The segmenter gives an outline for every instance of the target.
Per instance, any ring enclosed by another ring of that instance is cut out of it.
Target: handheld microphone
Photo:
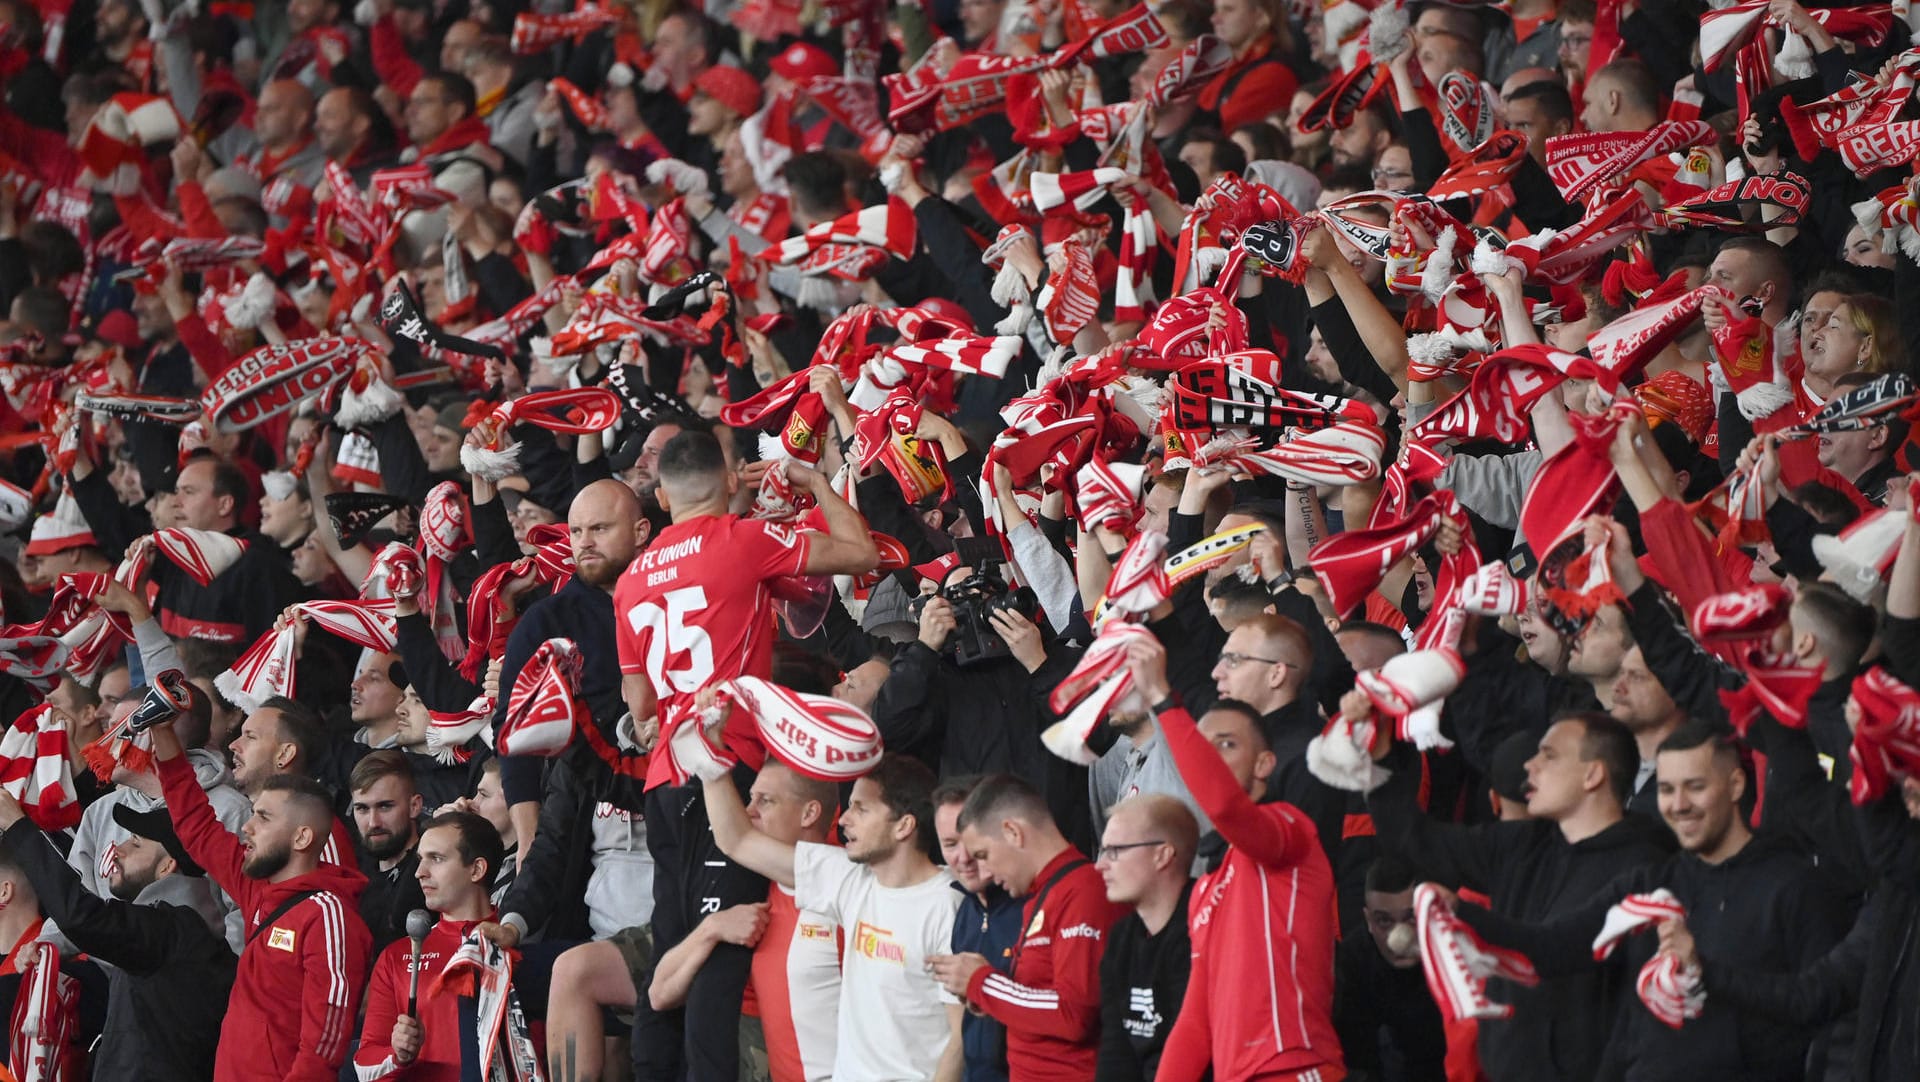
[[[417,996],[420,968],[420,957],[424,941],[435,923],[434,915],[426,909],[414,909],[408,915],[406,921],[406,932],[411,942],[411,957],[407,1011],[408,1017],[417,1018]]]

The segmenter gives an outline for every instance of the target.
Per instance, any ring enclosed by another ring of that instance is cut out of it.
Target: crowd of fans
[[[1781,0],[934,0],[930,2],[563,0],[0,0],[0,1012],[0,1080],[1127,1080],[1902,1080],[1920,1077],[1920,245],[1918,26],[1910,3]]]

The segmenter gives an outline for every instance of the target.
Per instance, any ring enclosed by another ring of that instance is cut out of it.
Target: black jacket
[[[1794,1026],[1814,1026],[1833,1021],[1857,1007],[1850,1061],[1854,1082],[1920,1078],[1920,832],[1908,817],[1898,792],[1869,808],[1859,809],[1860,823],[1875,865],[1885,871],[1848,936],[1823,958],[1794,973],[1758,973],[1740,954],[1716,955],[1700,952],[1707,995]]]
[[[1370,933],[1344,937],[1336,947],[1334,1024],[1340,1038],[1349,1079],[1359,1082],[1444,1082],[1447,1039],[1439,1010],[1428,988],[1422,967],[1396,968],[1383,957]]]
[[[1758,835],[1739,852],[1716,866],[1684,851],[1659,864],[1630,872],[1589,894],[1587,904],[1548,923],[1516,920],[1470,905],[1459,906],[1458,915],[1490,942],[1518,949],[1532,960],[1541,977],[1554,977],[1595,967],[1592,948],[1610,908],[1628,895],[1667,887],[1687,910],[1689,928],[1703,958],[1741,958],[1757,972],[1791,974],[1821,958],[1844,934],[1849,917],[1833,889],[1801,854],[1769,838]],[[1647,1011],[1632,991],[1632,980],[1657,949],[1657,938],[1646,933],[1628,938],[1605,964],[1619,968],[1623,1007],[1602,1069],[1617,1068],[1628,1082],[1800,1082],[1812,1033],[1708,995],[1703,1014],[1674,1031]]]
[[[1186,992],[1192,954],[1188,928],[1188,904],[1191,890],[1182,890],[1177,910],[1158,934],[1149,933],[1137,912],[1128,913],[1110,932],[1100,965],[1101,1032],[1096,1074],[1096,1082],[1141,1082],[1155,1077],[1162,1050],[1173,1027]]]
[[[177,640],[190,638],[234,644],[244,649],[269,630],[284,608],[300,598],[300,587],[280,546],[265,535],[236,528],[227,532],[248,545],[233,566],[203,587],[165,558],[155,559],[152,573],[159,587],[155,614],[164,630]]]
[[[373,952],[375,957],[391,943],[406,937],[406,920],[411,911],[425,907],[422,889],[416,876],[420,859],[416,850],[409,850],[392,869],[382,870],[378,861],[361,856],[361,870],[367,876],[368,884],[358,901],[359,912],[373,936]]]
[[[554,760],[546,774],[544,795],[540,800],[540,817],[534,841],[499,906],[500,914],[517,913],[526,921],[529,938],[536,936],[552,942],[583,940],[592,936],[585,896],[587,882],[592,873],[591,842],[592,819],[597,801],[565,759]]]
[[[574,577],[548,598],[529,606],[509,637],[503,656],[499,687],[503,690],[493,723],[496,728],[504,720],[509,690],[526,663],[544,642],[553,637],[572,639],[582,659],[579,698],[588,706],[592,719],[609,738],[625,709],[621,693],[621,677],[612,594]],[[504,795],[509,804],[540,801],[540,761],[505,756],[501,758]]]
[[[1411,754],[1399,749],[1386,761],[1394,776],[1367,800],[1383,847],[1404,857],[1426,875],[1449,886],[1468,888],[1489,895],[1494,912],[1519,921],[1546,922],[1573,912],[1593,901],[1606,885],[1625,873],[1660,863],[1671,848],[1656,826],[1631,814],[1600,833],[1570,845],[1554,822],[1535,820],[1465,826],[1439,822],[1420,814],[1414,803],[1419,772]],[[1490,990],[1492,998],[1513,1004],[1515,1013],[1507,1020],[1483,1020],[1478,1030],[1482,1068],[1493,1081],[1591,1079],[1609,1035],[1614,1005],[1622,986],[1616,969],[1584,970],[1549,979],[1530,992],[1497,982]]]
[[[117,968],[108,993],[107,1018],[100,1045],[94,1051],[96,1077],[139,1082],[201,1082],[213,1076],[214,1057],[238,960],[226,942],[196,909],[172,903],[140,904],[99,898],[89,893],[49,840],[30,822],[22,819],[0,838],[35,888],[43,910],[77,948]],[[166,896],[164,879],[141,894]]]
[[[1093,843],[1091,812],[1087,800],[1086,769],[1048,753],[1039,735],[1054,720],[1044,698],[1071,671],[1072,663],[1056,648],[1050,648],[1048,660],[1031,675],[1013,659],[987,660],[962,669],[916,640],[897,655],[873,705],[872,715],[888,748],[915,755],[944,776],[1012,772],[1042,791],[1057,823],[1070,842],[1084,851]]]

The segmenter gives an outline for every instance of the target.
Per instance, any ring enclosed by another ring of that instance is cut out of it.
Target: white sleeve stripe
[[[380,1064],[370,1066],[362,1064],[357,1061],[353,1064],[356,1076],[356,1082],[375,1082],[396,1072],[399,1067],[391,1051]]]
[[[983,993],[1017,1006],[1036,1009],[1055,1009],[1059,1002],[1058,992],[1048,989],[1042,989],[1021,985],[1002,975],[996,974],[985,980],[982,989]]]
[[[327,970],[326,1011],[316,1053],[325,1059],[331,1059],[336,1051],[343,1048],[346,1027],[350,1024],[347,1018],[348,984],[344,970],[344,921],[339,898],[331,893],[321,893],[314,898],[320,910],[323,954]]]

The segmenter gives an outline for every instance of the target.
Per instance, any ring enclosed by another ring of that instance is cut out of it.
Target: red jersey
[[[1161,733],[1193,796],[1230,848],[1224,863],[1196,883],[1189,908],[1192,961],[1186,997],[1161,1059],[1158,1078],[1166,1082],[1201,1079],[1210,1068],[1217,1079],[1243,1079],[1300,1073],[1318,1067],[1340,1067],[1343,1058],[1332,1021],[1334,951],[1337,926],[1334,878],[1311,819],[1288,803],[1256,804],[1240,786],[1184,708],[1158,714]]]
[[[833,921],[813,911],[798,910],[793,892],[774,883],[769,891],[768,925],[754,949],[749,990],[757,1002],[769,1064],[769,1072],[774,1082],[826,1082],[833,1077],[840,991],[841,931]]]
[[[774,628],[769,581],[804,573],[810,544],[803,533],[784,525],[726,515],[697,517],[668,527],[636,558],[618,581],[614,594],[618,651],[623,674],[645,674],[655,690],[661,727],[658,747],[668,747],[675,712],[690,712],[694,694],[709,683],[742,675],[770,677]],[[757,770],[765,758],[764,747],[749,726],[728,726],[725,743],[747,765]],[[669,755],[653,755],[648,768],[647,787],[679,781]]]
[[[433,996],[428,992],[476,923],[439,920],[423,940],[420,958],[418,1011],[422,1029],[422,1046],[416,1058],[406,1065],[397,1064],[390,1041],[395,1019],[405,1012],[409,988],[412,942],[405,938],[389,944],[377,959],[366,993],[366,1008],[360,1043],[352,1059],[357,1082],[373,1082],[386,1078],[404,1079],[408,1082],[460,1082],[462,1059],[458,997],[448,993]]]
[[[1012,1078],[1093,1079],[1096,1070],[1101,1010],[1099,968],[1107,933],[1129,910],[1108,901],[1103,876],[1069,847],[1039,872],[1023,909],[1023,934],[1015,949],[1012,972],[1003,975],[989,965],[976,971],[968,984],[966,1002],[1006,1026],[1009,1074]],[[1055,875],[1073,860],[1083,864],[1054,882]]]

